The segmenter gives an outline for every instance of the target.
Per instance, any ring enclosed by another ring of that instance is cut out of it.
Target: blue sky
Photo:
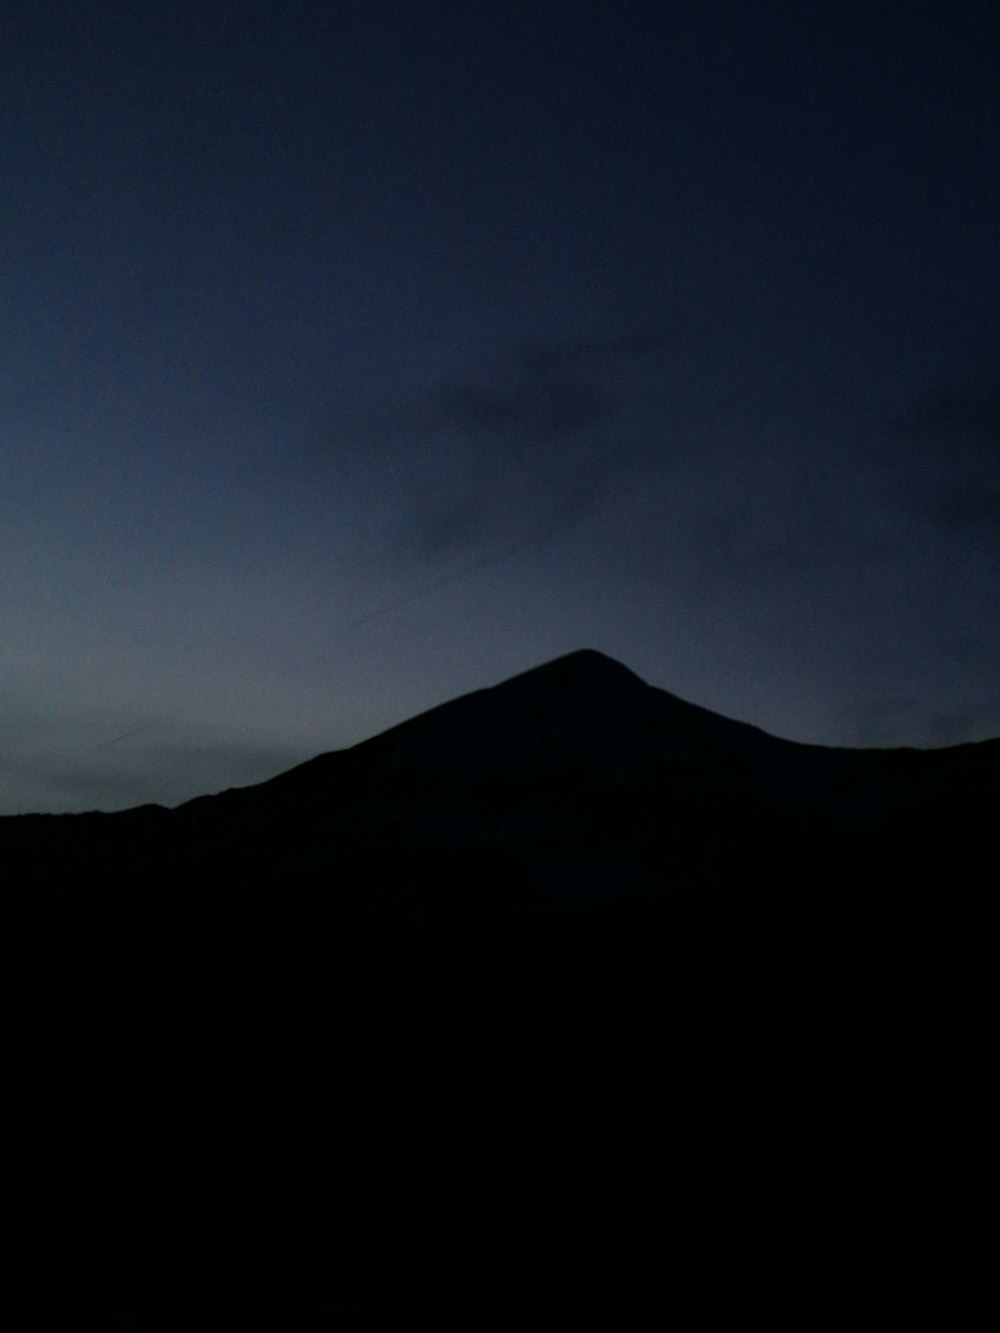
[[[411,2],[56,6],[11,4],[0,61],[0,245],[0,811],[112,809],[260,780],[320,751],[354,743],[422,709],[584,645],[618,657],[651,683],[784,736],[830,744],[943,744],[1000,734],[996,594],[1000,556],[999,60],[992,6],[724,3]]]

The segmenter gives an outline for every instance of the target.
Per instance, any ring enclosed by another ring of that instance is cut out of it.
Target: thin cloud
[[[498,364],[437,387],[430,395],[428,424],[433,428],[452,428],[470,435],[502,433],[509,446],[519,439],[543,443],[588,431],[616,413],[628,391],[631,377],[642,362],[669,349],[676,341],[675,336],[660,333],[586,339],[570,339],[521,345],[500,358]]]
[[[488,364],[433,387],[413,409],[404,427],[415,479],[397,533],[397,545],[405,553],[425,560],[534,543],[538,530],[560,530],[592,513],[611,479],[651,457],[649,430],[642,430],[635,412],[647,360],[668,345],[664,336],[634,335],[619,338],[570,340],[517,347]]]
[[[136,736],[142,734],[157,725],[156,721],[152,721],[126,731],[83,751],[83,757],[88,757],[130,740]]]
[[[513,354],[512,359],[527,376],[577,374],[583,371],[621,369],[671,350],[678,345],[679,334],[662,331],[651,333],[637,333],[615,337],[570,339],[521,345]]]
[[[454,430],[467,437],[480,438],[497,437],[500,443],[510,448],[521,442],[543,445],[577,435],[599,424],[610,414],[614,405],[596,385],[562,376],[534,375],[503,384],[471,380],[445,386],[433,395],[429,423],[431,428]]]

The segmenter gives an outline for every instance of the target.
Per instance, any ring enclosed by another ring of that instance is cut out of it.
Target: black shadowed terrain
[[[979,1243],[972,1227],[985,1119],[992,824],[1000,793],[1000,741],[933,751],[847,751],[791,744],[678,700],[596,652],[582,651],[446,704],[349,750],[321,756],[265,783],[165,809],[0,819],[6,972],[14,1019],[14,1197],[30,1263],[30,1324],[162,1329],[392,1327],[714,1327],[721,1317],[790,1328],[885,1328],[940,1301],[951,1318],[972,1281]]]

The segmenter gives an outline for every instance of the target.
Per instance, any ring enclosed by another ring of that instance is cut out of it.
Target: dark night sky
[[[0,52],[0,811],[118,808],[258,781],[315,753],[353,743],[427,707],[584,645],[602,649],[663,689],[784,736],[831,744],[943,744],[1000,734],[1000,254],[1000,43],[995,4],[542,0],[395,0],[138,4],[7,3]]]

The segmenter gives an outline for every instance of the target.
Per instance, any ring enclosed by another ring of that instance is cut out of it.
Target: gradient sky
[[[428,707],[581,646],[598,648],[680,696],[789,738],[841,745],[939,745],[1000,735],[1000,30],[990,3],[727,3],[710,0],[347,0],[160,4],[7,0],[0,56],[0,814],[165,804],[265,778],[319,752],[352,744]]]

